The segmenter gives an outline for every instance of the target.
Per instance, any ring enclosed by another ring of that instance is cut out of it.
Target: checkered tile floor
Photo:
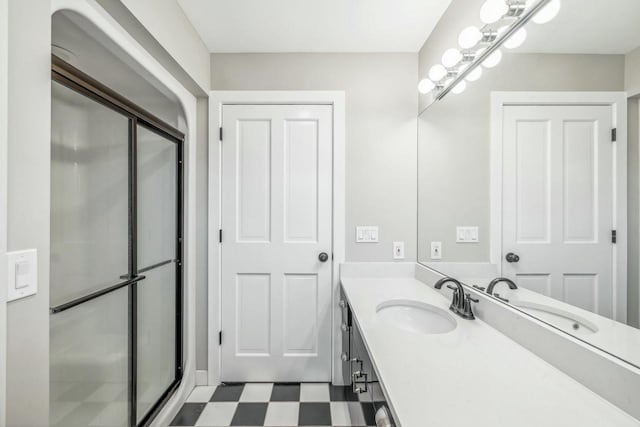
[[[227,384],[216,387],[196,387],[171,424],[171,426],[193,426],[216,427],[239,426],[368,426],[375,425],[374,403],[370,402],[360,402],[357,395],[351,392],[351,387],[335,386],[325,383],[248,383],[246,384]]]

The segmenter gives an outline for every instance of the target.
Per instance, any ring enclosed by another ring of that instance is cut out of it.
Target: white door
[[[518,285],[610,318],[613,314],[613,249],[612,236],[614,204],[614,145],[611,140],[612,106],[506,106],[504,110],[503,149],[503,239],[502,274],[515,280]],[[507,260],[507,254],[515,254],[520,259],[515,262],[513,255]]]
[[[221,380],[226,381],[329,381],[331,377],[331,314],[332,146],[332,107],[301,105],[224,105],[222,115],[223,129],[222,156],[222,319]]]

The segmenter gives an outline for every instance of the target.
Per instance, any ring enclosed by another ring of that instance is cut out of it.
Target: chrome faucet
[[[502,300],[506,302],[508,302],[508,300],[504,298],[500,297],[500,295],[498,294],[494,294],[493,291],[495,287],[498,283],[503,282],[507,283],[509,289],[513,290],[518,289],[517,285],[510,279],[503,277],[499,277],[494,279],[489,283],[489,284],[486,290],[486,291],[489,295],[493,295]]]
[[[464,288],[458,280],[450,277],[446,277],[437,281],[434,286],[437,289],[441,289],[444,284],[448,282],[454,283],[456,286],[447,285],[448,288],[454,290],[451,304],[449,309],[459,316],[470,320],[475,319],[473,312],[471,302],[478,302],[478,300],[471,297],[470,293],[465,293]]]

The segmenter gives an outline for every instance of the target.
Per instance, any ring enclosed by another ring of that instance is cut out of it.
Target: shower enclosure
[[[52,63],[51,218],[51,327],[50,338],[51,426],[79,426],[130,427],[148,424],[177,387],[182,377],[182,325],[183,183],[182,158],[184,135],[173,127],[54,55]]]

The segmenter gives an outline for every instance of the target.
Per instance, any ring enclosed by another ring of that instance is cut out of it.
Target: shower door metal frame
[[[51,315],[64,311],[122,288],[128,287],[128,375],[129,427],[148,426],[157,415],[181,383],[183,372],[183,301],[184,207],[183,151],[185,135],[161,119],[140,107],[123,96],[56,56],[52,55],[51,75],[52,80],[119,113],[128,119],[129,180],[128,197],[128,273],[119,277],[122,281],[116,284],[50,308]],[[174,380],[138,424],[137,403],[137,284],[146,278],[139,274],[172,262],[176,263],[176,285],[176,330],[175,367]],[[177,181],[176,244],[176,259],[161,262],[138,270],[137,255],[137,131],[139,125],[177,145],[176,176]]]

